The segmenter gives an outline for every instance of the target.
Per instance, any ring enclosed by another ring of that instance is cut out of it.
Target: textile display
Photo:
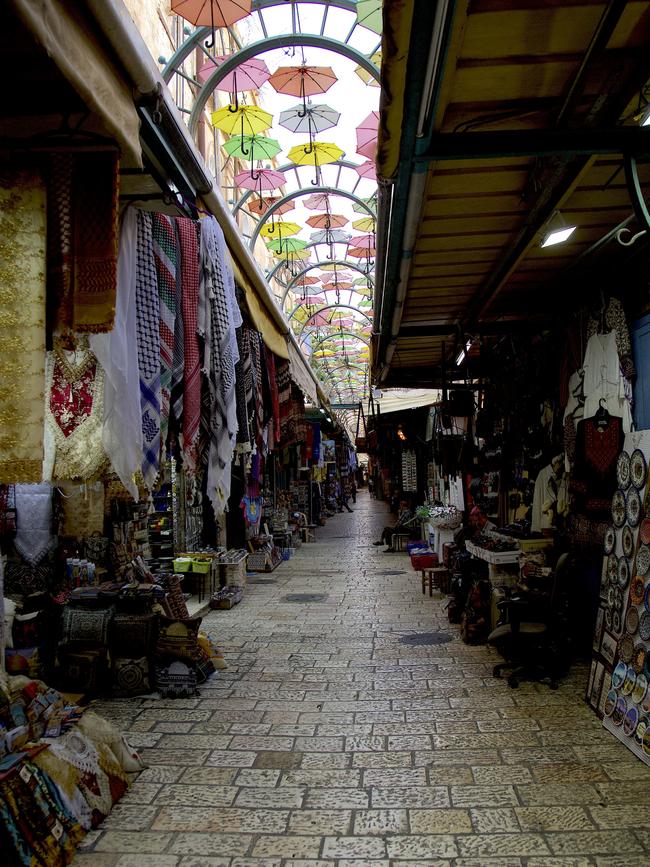
[[[14,543],[16,550],[29,565],[38,565],[56,547],[57,539],[53,532],[52,487],[48,482],[30,485],[22,484],[16,484],[17,531]]]
[[[78,647],[87,645],[98,646],[107,645],[109,626],[113,613],[112,609],[95,610],[66,606],[63,612],[61,643],[67,647]]]
[[[199,289],[199,246],[197,225],[188,218],[177,218],[176,223],[180,248],[181,270],[184,366],[183,377],[183,404],[182,447],[186,469],[190,472],[195,472],[197,460],[196,451],[201,412],[201,370],[199,342],[197,332],[197,320]]]
[[[280,429],[280,416],[279,395],[277,381],[275,359],[274,353],[265,347],[264,353],[270,388],[274,441],[279,442],[281,434]]]
[[[141,657],[150,654],[156,620],[155,615],[146,615],[117,613],[112,620],[110,631],[110,644],[113,655],[123,657]]]
[[[59,659],[61,667],[61,676],[68,688],[80,692],[91,692],[95,691],[105,670],[106,660],[105,652],[101,650],[76,650],[70,651],[66,649],[59,652]]]
[[[584,418],[591,418],[596,414],[602,400],[612,416],[620,416],[623,421],[623,432],[628,433],[632,427],[631,401],[632,395],[630,382],[622,375],[616,340],[616,333],[612,331],[606,334],[593,334],[588,341],[583,362],[585,403],[584,408]]]
[[[169,424],[176,324],[178,248],[175,225],[172,219],[164,214],[154,213],[152,219],[153,254],[156,268],[159,304],[160,374],[161,402],[160,407],[160,432],[162,449],[166,449]]]
[[[113,695],[118,696],[135,696],[148,693],[151,689],[149,674],[149,662],[147,656],[131,659],[118,657],[113,660],[112,675]]]
[[[176,620],[161,616],[159,625],[158,636],[156,644],[156,656],[164,658],[181,659],[191,663],[196,659],[197,649],[197,637],[201,621],[201,617],[185,620]]]
[[[46,203],[45,188],[41,177],[34,169],[13,172],[3,171],[0,175],[0,236],[3,240],[0,250],[0,342],[3,348],[0,358],[0,483],[39,482],[42,478],[44,399],[46,230]]]
[[[577,511],[598,518],[607,518],[611,510],[612,496],[617,487],[616,470],[617,459],[623,444],[623,423],[621,418],[610,416],[607,426],[601,430],[594,418],[587,418],[577,425],[575,463],[570,488],[574,496]]]
[[[27,648],[33,648],[38,644],[39,626],[39,620],[40,612],[36,611],[28,614],[22,614],[16,613],[13,620],[12,629],[13,647],[22,649]]]
[[[241,313],[236,303],[234,277],[227,255],[223,233],[215,218],[209,217],[201,220],[201,261],[198,328],[204,340],[203,371],[207,381],[210,412],[206,422],[209,441],[207,480],[207,492],[216,516],[222,515],[227,506],[231,482],[231,464],[236,443],[237,424],[235,384],[235,365],[239,359],[235,329],[242,324]]]
[[[5,537],[14,537],[17,526],[17,517],[15,499],[15,484],[5,485],[0,484],[0,538]]]
[[[166,666],[156,665],[155,687],[163,698],[191,698],[197,694],[197,680],[194,668],[181,661],[177,661]]]
[[[631,341],[627,321],[623,307],[619,299],[611,297],[604,310],[603,323],[609,330],[615,334],[616,347],[620,362],[623,375],[629,379],[636,375],[636,370],[634,365]],[[587,339],[605,329],[599,327],[598,319],[592,316],[589,320],[587,326]]]
[[[102,481],[80,484],[70,482],[59,482],[58,487],[60,498],[62,518],[59,530],[61,535],[80,538],[86,538],[103,532],[104,520],[104,485]]]
[[[251,356],[245,343],[244,333],[245,327],[241,327],[236,330],[239,353],[239,360],[236,366],[236,393],[238,426],[237,441],[237,450],[245,453],[251,450],[251,438],[248,394],[246,384],[252,382]]]
[[[158,474],[161,445],[161,394],[159,301],[155,262],[153,254],[152,215],[146,212],[137,211],[136,288],[137,339],[140,388],[140,398],[143,451],[141,467],[146,486],[152,491]]]
[[[90,347],[104,370],[104,408],[102,438],[103,447],[113,469],[135,501],[139,499],[138,489],[133,477],[141,468],[143,445],[142,414],[140,405],[136,300],[136,255],[138,220],[136,209],[128,208],[122,218],[117,265],[117,290],[114,328],[107,334],[94,334],[89,337]]]
[[[40,679],[42,664],[40,657],[40,652],[38,647],[24,648],[11,648],[7,647],[5,650],[5,665],[7,673],[13,675],[23,675],[31,679]]]

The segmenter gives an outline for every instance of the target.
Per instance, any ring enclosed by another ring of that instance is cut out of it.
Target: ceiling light
[[[559,211],[555,211],[548,222],[540,246],[543,248],[556,245],[564,242],[573,234],[577,227],[574,225],[571,226],[567,225]],[[555,228],[551,228],[552,222],[555,222]]]
[[[460,366],[465,360],[466,356],[470,349],[472,344],[472,340],[467,340],[465,347],[461,349],[456,358],[455,362],[456,366]]]

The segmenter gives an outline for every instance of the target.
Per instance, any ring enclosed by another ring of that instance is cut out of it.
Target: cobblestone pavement
[[[303,547],[271,575],[255,578],[237,609],[207,615],[203,624],[223,645],[230,669],[213,677],[195,700],[133,699],[104,702],[96,708],[120,725],[150,764],[99,831],[89,834],[74,867],[358,867],[516,867],[636,867],[650,864],[650,832],[646,823],[650,801],[650,771],[604,730],[582,701],[587,672],[577,667],[556,693],[541,685],[523,684],[516,692],[490,675],[496,654],[484,647],[465,646],[447,621],[440,599],[424,597],[405,554],[389,555],[371,545],[386,520],[386,507],[361,494],[352,514],[335,515],[318,533],[318,542]],[[408,636],[437,630],[454,636],[450,643],[428,646],[411,643]],[[320,601],[287,602],[290,594],[316,594]]]

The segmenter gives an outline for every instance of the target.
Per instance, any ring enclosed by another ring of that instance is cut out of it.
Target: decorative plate
[[[621,489],[625,489],[629,487],[631,480],[630,455],[626,451],[622,451],[617,460],[617,478],[618,484]]]
[[[629,582],[630,574],[628,562],[626,557],[620,557],[618,563],[618,584],[621,589],[625,589]]]
[[[642,747],[643,751],[646,755],[650,755],[650,728],[646,726],[646,729],[643,735],[642,743]]]
[[[608,558],[608,575],[609,583],[612,584],[616,583],[618,579],[618,559],[615,554],[610,554]]]
[[[645,589],[644,596],[644,604],[646,612],[650,612],[650,582]]]
[[[612,675],[612,687],[617,690],[620,689],[624,682],[627,672],[627,665],[622,661],[617,664]]]
[[[645,576],[650,569],[650,547],[644,544],[638,547],[636,559],[636,571],[638,575]]]
[[[632,695],[632,699],[636,704],[640,704],[646,696],[648,688],[648,681],[646,677],[642,672],[637,675],[635,686]]]
[[[627,495],[626,508],[627,519],[631,527],[637,527],[640,521],[642,508],[641,499],[638,491],[635,487],[631,487],[629,490]]]
[[[643,670],[643,673],[650,682],[650,651],[648,651],[645,658]],[[650,701],[647,710],[650,714]]]
[[[645,584],[644,579],[638,575],[632,579],[630,591],[630,597],[632,604],[639,605],[644,602]]]
[[[627,631],[630,635],[634,635],[639,627],[639,621],[640,621],[638,609],[634,606],[630,606],[625,617],[625,626]]]
[[[647,478],[647,464],[644,456],[640,449],[635,449],[632,454],[630,460],[630,479],[632,483],[637,489],[641,489],[645,486]]]
[[[633,640],[629,635],[625,635],[620,641],[618,647],[619,656],[621,661],[627,664],[632,660],[634,649],[634,644]]]
[[[604,544],[604,551],[607,555],[611,554],[614,550],[616,542],[616,532],[613,526],[609,525],[605,531]]]
[[[613,522],[616,528],[622,527],[625,522],[626,512],[626,501],[624,492],[622,490],[618,490],[613,494],[612,505],[612,516]]]
[[[621,631],[621,614],[619,609],[615,608],[612,615],[612,626],[614,634],[619,635]]]
[[[646,652],[644,644],[640,642],[635,645],[631,664],[637,675],[641,673],[644,665]]]
[[[610,584],[608,590],[607,603],[610,608],[614,608],[616,601],[616,587],[612,584]]]
[[[646,518],[641,522],[640,533],[641,542],[644,544],[650,544],[650,519]]]
[[[622,694],[626,696],[631,695],[635,685],[636,681],[636,673],[632,667],[628,666],[625,679],[621,689]]]
[[[639,716],[638,710],[635,706],[631,706],[628,710],[623,723],[623,730],[626,736],[632,736],[635,732],[637,727]]]
[[[613,711],[612,720],[616,726],[621,725],[624,719],[627,712],[627,702],[624,697],[620,696],[617,701],[614,712]]]
[[[622,613],[623,601],[623,594],[620,588],[616,587],[615,590],[615,609],[617,609],[620,615]]]
[[[624,555],[628,558],[632,557],[634,549],[634,535],[631,527],[627,524],[625,524],[622,531],[622,546]]]
[[[641,747],[643,742],[644,736],[648,725],[648,721],[645,717],[640,719],[634,736],[636,744]]]
[[[640,638],[644,641],[650,640],[650,614],[648,611],[644,611],[640,617],[639,628],[639,634]]]
[[[617,697],[617,693],[614,689],[610,689],[606,697],[604,709],[604,713],[606,717],[611,716],[613,712],[616,705]]]
[[[605,608],[605,625],[607,630],[611,630],[612,626],[612,608]]]
[[[650,713],[650,690],[640,702],[640,707],[644,714]],[[644,669],[643,673],[650,685],[650,681],[647,674]]]

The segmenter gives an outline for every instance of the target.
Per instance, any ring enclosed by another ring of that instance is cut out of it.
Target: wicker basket
[[[222,582],[228,586],[236,586],[243,587],[246,583],[246,565],[248,554],[245,550],[233,550],[221,555],[220,561],[220,565],[222,572]]]

